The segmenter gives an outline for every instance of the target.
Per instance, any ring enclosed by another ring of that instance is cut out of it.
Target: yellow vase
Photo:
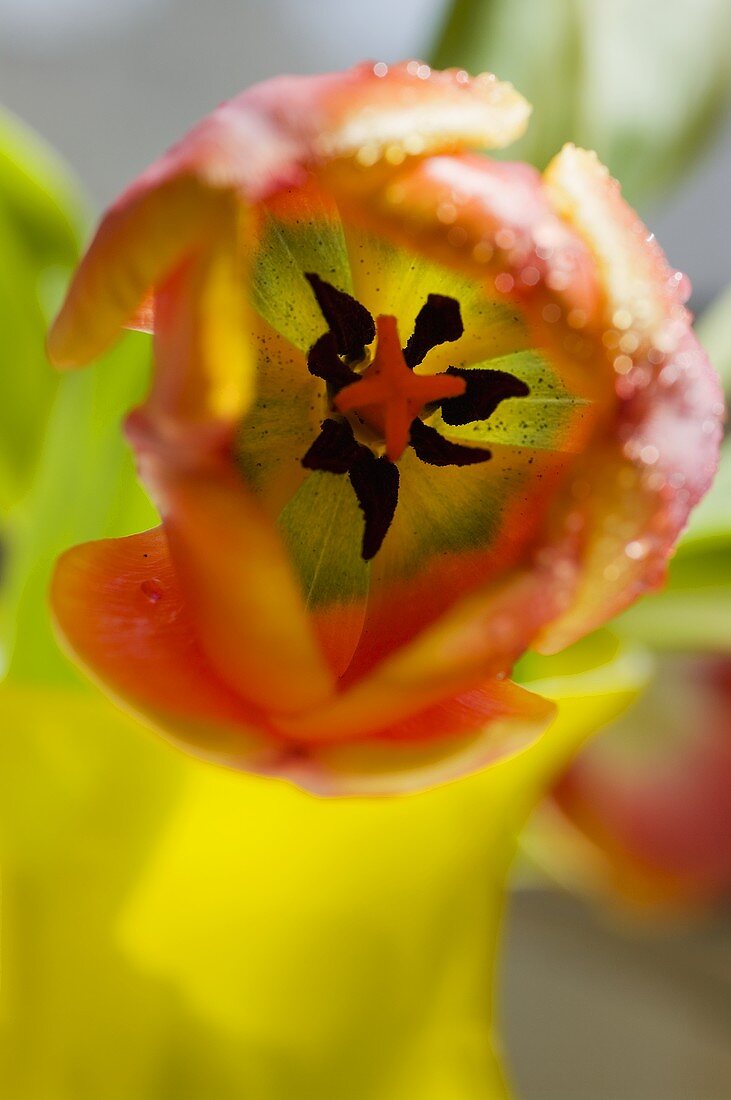
[[[566,677],[558,720],[534,746],[478,775],[419,795],[395,799],[318,801],[283,783],[229,772],[185,758],[91,692],[6,686],[2,691],[1,789],[3,898],[2,1093],[16,1100],[425,1100],[500,1100],[507,1095],[495,1034],[493,980],[506,881],[519,827],[551,777],[590,729],[613,718],[630,700],[636,685],[630,672],[607,685]]]

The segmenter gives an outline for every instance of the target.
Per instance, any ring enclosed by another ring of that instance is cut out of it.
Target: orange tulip
[[[715,470],[723,407],[717,381],[689,326],[686,280],[674,272],[594,155],[567,145],[544,173],[473,152],[507,145],[525,128],[530,108],[510,85],[412,63],[363,65],[341,74],[273,79],[221,106],[134,183],[107,213],[79,269],[50,337],[51,356],[61,367],[89,361],[110,345],[124,325],[154,331],[154,378],[148,399],[128,419],[127,432],[163,521],[157,530],[75,548],[60,560],[51,593],[57,621],[71,651],[110,692],[180,745],[230,766],[285,777],[319,793],[381,793],[411,789],[466,772],[524,745],[548,724],[553,706],[506,679],[515,660],[530,646],[550,653],[586,633],[661,581],[674,541]]]

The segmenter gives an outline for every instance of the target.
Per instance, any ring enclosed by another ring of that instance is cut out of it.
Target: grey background
[[[256,80],[284,71],[309,72],[343,67],[364,57],[391,59],[425,52],[442,9],[441,0],[153,0],[0,0],[0,100],[40,131],[69,161],[99,207],[191,124],[220,101]],[[505,1030],[516,1082],[522,1100],[722,1100],[731,1095],[730,1009],[731,941],[723,922],[699,928],[669,930],[660,938],[607,919],[576,899],[535,889],[516,893],[508,925],[503,986]],[[645,215],[675,265],[688,272],[695,286],[695,305],[704,306],[729,279],[729,182],[731,178],[731,125],[727,127],[675,195]]]

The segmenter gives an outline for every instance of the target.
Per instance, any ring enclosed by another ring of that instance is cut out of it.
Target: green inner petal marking
[[[407,450],[400,461],[401,483],[399,504],[381,554],[390,576],[411,576],[423,561],[441,553],[457,553],[487,546],[494,537],[501,519],[501,505],[506,489],[505,471],[496,471],[489,462],[479,466],[463,467],[432,467],[421,463],[413,451]]]
[[[338,289],[352,294],[352,283],[342,224],[334,219],[329,210],[315,201],[303,201],[301,215],[295,220],[285,221],[268,214],[264,215],[261,227],[261,238],[254,264],[252,294],[253,307],[279,332],[302,350],[307,351],[326,328],[311,287],[303,275],[305,271],[314,272]]]
[[[548,451],[577,453],[583,448],[584,430],[592,411],[591,402],[575,396],[566,388],[548,359],[536,350],[528,350],[470,365],[475,368],[503,370],[526,382],[530,389],[529,396],[503,400],[488,420],[457,426],[446,425],[438,411],[430,421],[433,426],[448,437],[479,445],[492,443]]]
[[[459,340],[433,348],[426,357],[423,370],[429,373],[439,373],[451,365],[458,367],[474,365],[490,358],[528,347],[529,338],[522,318],[506,301],[487,297],[483,285],[457,272],[374,237],[346,227],[355,297],[367,307],[372,315],[389,314],[397,316],[400,332],[405,340],[413,330],[416,317],[429,292],[455,298],[459,303],[465,333]]]
[[[346,605],[365,596],[368,590],[370,566],[359,556],[363,534],[363,517],[348,476],[316,471],[310,473],[280,514],[279,527],[298,573],[307,608],[312,610],[328,605]]]
[[[259,494],[265,507],[276,517],[306,476],[300,460],[319,432],[324,408],[324,385],[308,373],[302,352],[261,322],[261,329],[255,336],[257,344],[257,394],[255,402],[241,425],[236,442],[236,458],[238,466],[253,490]]]

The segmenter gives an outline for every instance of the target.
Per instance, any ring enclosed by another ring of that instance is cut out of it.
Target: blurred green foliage
[[[58,380],[47,362],[44,349],[47,324],[78,255],[83,216],[78,191],[68,173],[43,143],[7,113],[0,112],[0,332],[2,336],[2,385],[0,407],[0,515],[7,511],[29,487]]]
[[[509,159],[527,160],[542,169],[566,140],[595,150],[622,184],[627,200],[640,207],[675,183],[693,164],[722,116],[731,78],[731,7],[726,0],[555,0],[456,0],[447,7],[446,17],[430,53],[435,67],[459,66],[474,72],[489,70],[512,82],[533,105],[533,117],[526,136],[504,152]]]
[[[149,367],[149,345],[145,337],[130,335],[91,370],[62,377],[49,366],[45,351],[46,330],[80,252],[81,236],[89,220],[84,201],[69,172],[32,132],[8,115],[0,114],[0,319],[4,341],[0,355],[0,501],[3,577],[0,605],[0,644],[12,677],[47,683],[78,680],[77,674],[60,653],[52,634],[46,594],[51,565],[61,550],[89,538],[119,535],[154,525],[154,513],[136,479],[131,455],[121,436],[121,419],[143,394]]]

